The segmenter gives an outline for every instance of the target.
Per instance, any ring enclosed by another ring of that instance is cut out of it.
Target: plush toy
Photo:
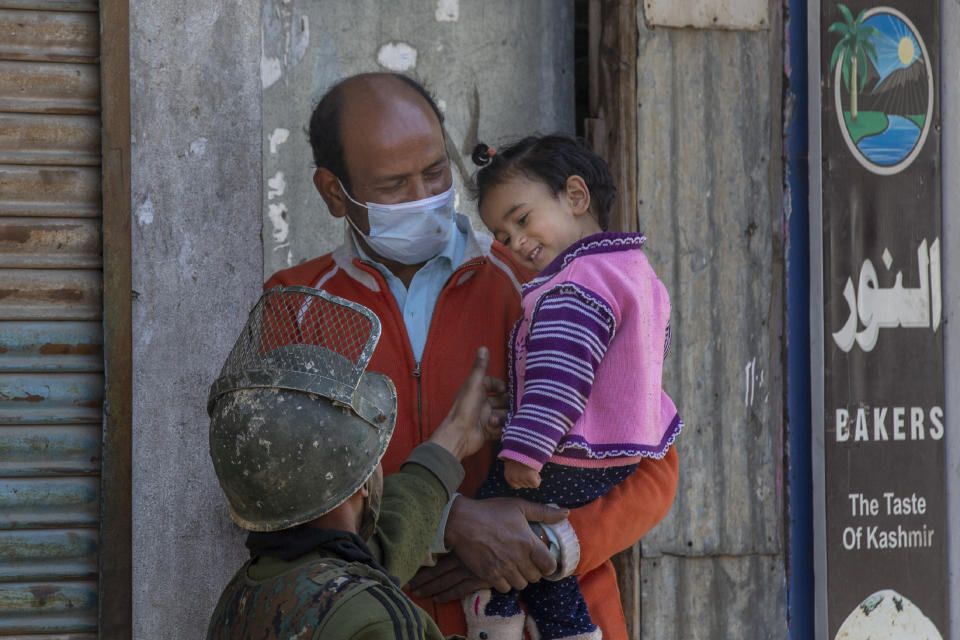
[[[522,640],[525,617],[524,613],[518,606],[515,611],[494,612],[486,610],[491,598],[491,590],[483,589],[468,595],[461,600],[467,623],[467,640]]]

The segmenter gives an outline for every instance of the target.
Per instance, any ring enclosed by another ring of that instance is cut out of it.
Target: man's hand
[[[501,399],[506,387],[502,380],[485,375],[489,362],[489,353],[486,347],[479,347],[472,370],[456,395],[452,407],[443,421],[428,439],[445,448],[460,460],[480,449],[486,440],[498,438],[503,419],[506,413]]]
[[[506,592],[513,588],[519,590],[555,571],[557,562],[531,528],[529,522],[558,522],[567,517],[569,511],[514,498],[495,498],[483,500],[473,500],[460,496],[453,503],[446,526],[446,542],[466,568],[481,582],[501,592]]]
[[[445,602],[457,600],[477,590],[491,588],[490,584],[480,579],[467,568],[463,564],[455,552],[440,557],[434,566],[423,566],[407,585],[410,589],[413,596],[421,598],[432,598],[438,602]]]

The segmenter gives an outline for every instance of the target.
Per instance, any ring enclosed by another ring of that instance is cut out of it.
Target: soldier
[[[488,394],[503,395],[503,382],[484,376],[490,359],[486,348],[478,349],[473,367],[445,419],[426,442],[414,449],[398,472],[384,479],[379,464],[396,422],[396,390],[388,377],[365,370],[380,334],[380,322],[368,308],[304,286],[270,290],[259,300],[210,393],[210,453],[234,521],[251,532],[246,543],[252,558],[242,566],[222,594],[208,628],[207,639],[275,638],[442,639],[436,624],[399,589],[423,562],[445,505],[464,477],[460,459],[478,450],[487,438],[495,436],[504,411],[494,407]]]

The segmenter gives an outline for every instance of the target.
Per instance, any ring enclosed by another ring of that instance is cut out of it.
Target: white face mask
[[[447,244],[455,226],[454,203],[455,194],[453,185],[445,192],[425,199],[392,205],[371,203],[362,204],[353,199],[340,182],[341,189],[350,201],[368,210],[369,233],[364,235],[347,215],[347,221],[364,239],[368,246],[381,257],[406,265],[422,263],[438,255]]]

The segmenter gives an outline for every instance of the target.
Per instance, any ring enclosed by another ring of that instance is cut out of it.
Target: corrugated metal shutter
[[[0,636],[30,634],[30,638],[96,638],[100,453],[103,387],[102,273],[101,269],[99,31],[97,3],[89,0],[0,0]]]

